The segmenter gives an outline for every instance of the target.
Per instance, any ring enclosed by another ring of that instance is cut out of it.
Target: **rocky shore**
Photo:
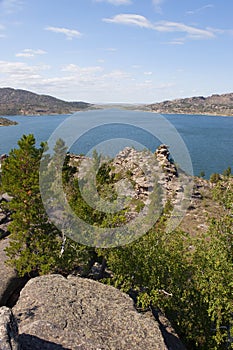
[[[17,122],[9,120],[9,119],[2,117],[0,117],[0,126],[6,126],[17,125]]]

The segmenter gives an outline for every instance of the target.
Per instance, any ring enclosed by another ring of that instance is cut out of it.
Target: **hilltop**
[[[86,109],[92,106],[91,104],[79,101],[80,102],[70,102],[64,101],[48,95],[41,95],[25,90],[16,89],[10,88],[0,88],[0,115],[42,115],[51,114],[68,114],[73,113],[80,110]]]
[[[200,96],[181,99],[177,99],[163,102],[150,104],[145,106],[148,110],[158,113],[175,114],[189,114],[210,115],[233,116],[233,93],[229,93],[227,94],[220,94],[222,95],[215,94],[211,96],[207,97]]]

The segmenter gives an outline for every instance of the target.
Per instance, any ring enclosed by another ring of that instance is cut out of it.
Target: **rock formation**
[[[104,285],[96,281],[69,276],[67,279],[59,275],[48,275],[30,280],[26,285],[22,291],[19,299],[13,311],[18,320],[19,332],[19,342],[24,350],[51,349],[108,350],[139,350],[143,349],[152,350],[167,350],[157,322],[153,319],[136,311],[129,296],[112,287]]]
[[[125,215],[128,222],[138,216],[139,211],[145,208],[145,213],[147,209],[148,211],[154,197],[157,188],[161,195],[156,203],[157,208],[159,213],[162,213],[163,206],[169,201],[179,209],[176,215],[181,217],[183,214],[182,202],[184,198],[184,189],[189,179],[183,172],[178,171],[171,159],[169,150],[167,145],[160,145],[155,153],[145,150],[140,151],[128,146],[118,153],[112,161],[106,160],[111,168],[110,175],[113,179],[115,190],[118,196],[118,200],[122,200],[122,206],[128,210]],[[82,180],[87,177],[86,182],[88,179],[88,172],[93,165],[89,158],[82,156],[70,154],[70,164],[77,168],[77,172],[74,176]],[[188,198],[191,199],[191,192]],[[106,161],[102,158],[102,162]]]
[[[0,350],[20,350],[20,346],[18,344],[18,330],[17,323],[14,316],[13,316],[12,312],[9,308],[5,307],[1,307],[0,310]]]
[[[167,177],[168,182],[169,181],[178,176],[178,172],[176,167],[170,158],[170,153],[167,145],[163,144],[157,148],[155,153],[160,166],[163,170]]]
[[[183,177],[179,177],[178,171],[175,165],[170,158],[170,153],[168,148],[169,147],[163,144],[158,147],[154,155],[148,151],[140,151],[127,147],[115,157],[112,164],[114,173],[121,173],[123,178],[127,178],[127,174],[129,174],[130,180],[134,183],[133,190],[131,185],[129,192],[125,188],[123,192],[126,196],[127,194],[137,199],[141,199],[146,204],[148,204],[148,200],[151,193],[156,185],[159,184],[162,192],[162,203],[165,204],[169,199],[174,203],[176,203],[182,199],[183,187],[182,185],[183,181]]]
[[[0,239],[5,237],[10,234],[9,233],[8,230],[8,226],[11,220],[10,213],[8,210],[4,209],[4,202],[7,202],[12,198],[6,194],[2,194],[1,196],[0,194]]]
[[[12,268],[5,264],[5,262],[7,258],[5,250],[9,243],[8,238],[4,239],[1,239],[0,242],[0,306],[10,305],[10,306],[14,304],[18,297],[18,295],[20,291],[25,284],[27,280],[26,278],[19,278],[17,275],[16,271]]]

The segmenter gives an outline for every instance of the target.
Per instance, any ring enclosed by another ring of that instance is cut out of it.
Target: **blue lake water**
[[[19,125],[7,127],[0,127],[0,154],[5,153],[9,153],[10,149],[17,147],[17,142],[23,134],[34,133],[38,144],[42,141],[47,141],[54,130],[58,130],[61,137],[66,133],[65,140],[70,135],[70,152],[82,153],[87,154],[88,151],[95,149],[99,151],[108,153],[111,157],[120,149],[126,146],[134,146],[140,148],[150,148],[153,152],[160,143],[165,143],[171,146],[171,152],[172,156],[177,163],[182,163],[183,152],[189,153],[191,160],[194,174],[199,175],[203,170],[208,178],[211,173],[218,172],[220,173],[229,166],[233,167],[233,117],[202,116],[190,115],[164,115],[161,117],[153,113],[106,109],[104,110],[81,112],[72,117],[65,115],[29,117],[30,116],[18,116],[6,117],[12,120],[17,121]],[[70,124],[66,121],[72,119]],[[112,141],[116,139],[116,144]],[[175,147],[179,142],[179,146]]]

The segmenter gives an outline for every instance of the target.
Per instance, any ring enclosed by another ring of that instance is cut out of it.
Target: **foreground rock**
[[[13,311],[18,320],[19,328],[19,341],[24,350],[53,349],[111,350],[139,350],[143,349],[150,350],[167,350],[157,322],[153,319],[136,311],[129,296],[112,287],[104,285],[95,281],[74,277],[65,278],[59,275],[50,275],[33,279],[29,281],[22,291],[19,299]]]
[[[18,345],[18,330],[17,323],[10,309],[6,307],[1,307],[0,310],[0,350],[18,350],[20,349]]]

